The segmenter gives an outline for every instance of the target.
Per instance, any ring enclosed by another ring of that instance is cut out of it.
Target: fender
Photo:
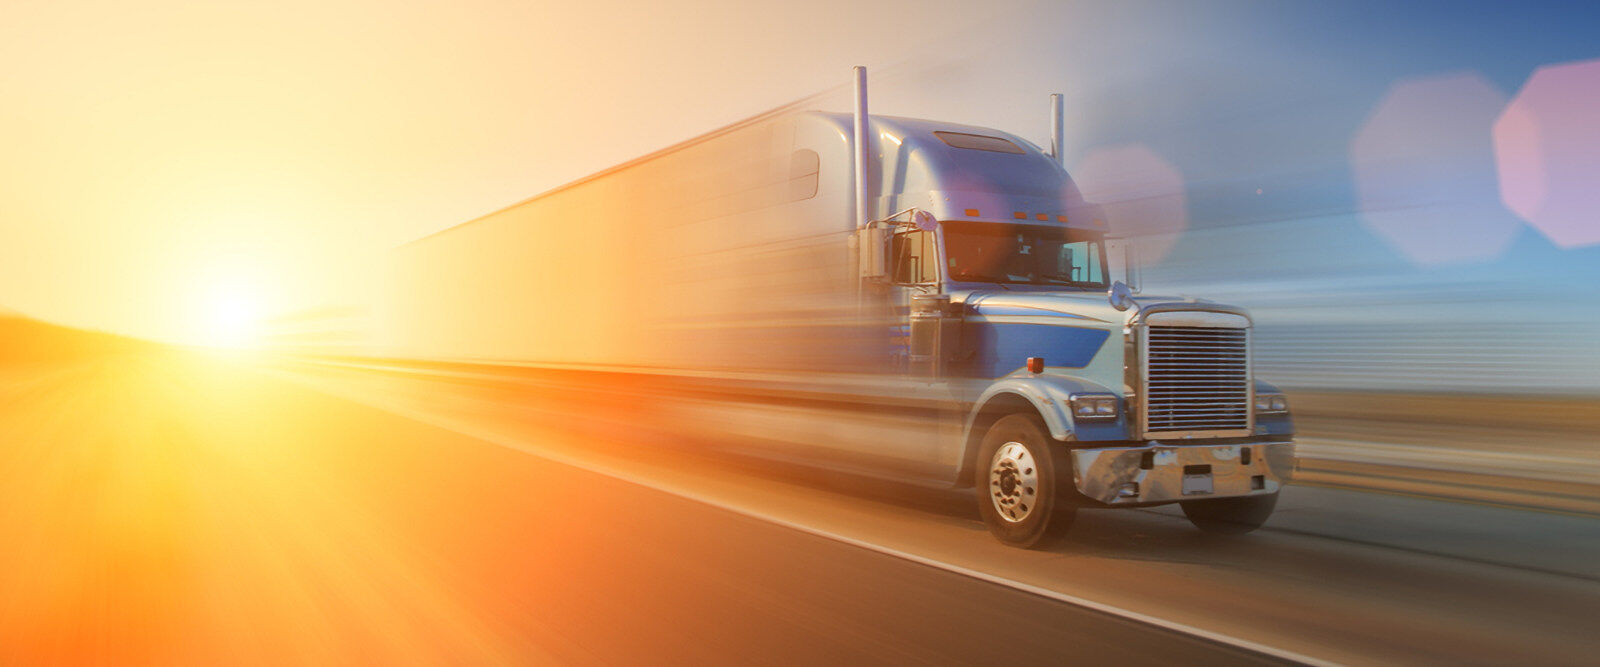
[[[957,477],[958,485],[968,483],[983,433],[989,424],[1007,414],[1029,405],[1042,418],[1051,437],[1060,442],[1085,441],[1119,441],[1128,439],[1126,404],[1121,405],[1115,421],[1075,423],[1068,406],[1071,395],[1078,393],[1110,393],[1122,397],[1124,393],[1075,376],[1048,374],[1034,375],[1021,369],[990,384],[973,403],[964,423],[962,465]]]

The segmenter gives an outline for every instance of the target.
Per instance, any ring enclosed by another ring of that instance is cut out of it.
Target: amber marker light
[[[1042,373],[1045,367],[1045,363],[1043,357],[1029,357],[1026,362],[1027,368],[1030,373],[1037,374]]]

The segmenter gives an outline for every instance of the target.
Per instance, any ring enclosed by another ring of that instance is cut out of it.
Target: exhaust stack
[[[1063,94],[1051,94],[1050,98],[1051,104],[1051,124],[1050,155],[1065,167],[1064,158],[1064,107]]]
[[[857,230],[865,229],[870,221],[867,187],[868,181],[869,153],[867,79],[866,67],[862,66],[855,66],[854,154]]]

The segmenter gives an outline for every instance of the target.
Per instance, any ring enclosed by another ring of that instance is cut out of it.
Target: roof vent
[[[942,131],[935,131],[934,135],[950,146],[957,148],[1016,154],[1025,154],[1024,150],[1009,140],[999,137]]]

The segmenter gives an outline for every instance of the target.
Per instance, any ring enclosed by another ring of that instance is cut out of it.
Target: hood
[[[1096,324],[1123,325],[1139,310],[1157,304],[1190,304],[1213,303],[1205,300],[1177,296],[1139,295],[1135,297],[1136,307],[1123,312],[1112,307],[1105,292],[1094,292],[1025,288],[1019,289],[978,289],[962,292],[952,291],[952,301],[963,303],[967,314],[988,317],[1009,316],[1059,317],[1079,321],[1072,324],[1092,326]]]

